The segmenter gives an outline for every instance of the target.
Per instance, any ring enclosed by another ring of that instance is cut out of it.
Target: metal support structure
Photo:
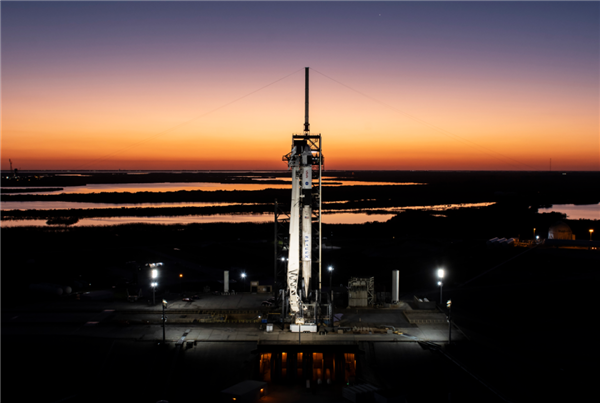
[[[376,298],[374,284],[374,277],[369,277],[367,283],[367,303],[370,307],[371,306],[375,305],[376,301]]]
[[[287,256],[289,248],[288,240],[289,226],[289,222],[290,218],[288,213],[283,210],[283,205],[276,200],[275,199],[274,214],[274,279],[273,290],[275,298],[278,298],[281,289],[285,289],[287,273]]]
[[[289,212],[284,210],[285,205],[275,200],[274,217],[274,272],[274,283],[273,288],[276,301],[281,303],[282,310],[281,315],[281,319],[282,327],[287,315],[289,299],[285,292],[287,289],[287,270],[289,247],[289,233],[290,217]]]
[[[365,307],[374,305],[376,302],[376,296],[374,290],[374,277],[366,278],[351,277],[348,283],[349,295],[349,307],[356,307],[361,306]]]

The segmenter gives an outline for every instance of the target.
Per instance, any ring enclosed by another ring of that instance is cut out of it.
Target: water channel
[[[268,189],[291,189],[290,183],[280,183],[270,184],[261,182],[268,181],[291,182],[291,178],[259,178],[254,180],[259,183],[243,183],[195,182],[173,182],[151,183],[96,184],[90,184],[78,186],[66,186],[61,190],[34,192],[10,193],[14,195],[36,194],[40,195],[61,194],[85,194],[107,192],[127,192],[131,193],[144,192],[166,192],[189,191],[258,191]],[[413,185],[424,185],[420,183],[406,182],[401,183],[389,182],[372,182],[340,180],[324,178],[322,186],[326,187],[337,186],[390,186]],[[4,187],[2,189],[18,189],[20,188]],[[35,189],[37,186],[28,186],[29,189]]]
[[[146,217],[93,217],[80,219],[74,226],[99,226],[141,223],[154,224],[179,224],[202,223],[244,223],[248,222],[257,223],[273,222],[273,214],[233,214],[198,216],[168,216]],[[494,203],[461,204],[424,206],[411,206],[387,208],[379,208],[355,210],[341,210],[331,211],[323,210],[322,222],[328,224],[363,224],[369,222],[385,222],[401,211],[408,210],[429,210],[442,212],[448,209],[485,207]],[[539,209],[540,213],[555,211],[567,214],[567,219],[583,219],[600,220],[600,203],[591,205],[555,205],[551,208]],[[63,206],[58,209],[69,208],[90,208],[125,207],[126,204],[119,204],[60,202],[25,202],[29,203],[44,203],[40,206],[30,205],[21,208],[42,209],[53,209],[57,207],[49,203],[59,203]],[[195,203],[144,203],[143,207],[179,207],[190,205],[203,207],[233,205],[237,203]],[[46,226],[46,219],[38,220],[2,220],[0,224],[2,228],[28,226]],[[370,210],[380,212],[384,209],[387,214],[369,214]],[[141,207],[138,203],[129,207]],[[7,209],[3,202],[2,209]],[[14,203],[26,203],[24,202],[10,202]],[[70,215],[66,211],[64,215]]]
[[[82,218],[76,223],[69,226],[104,226],[128,224],[180,224],[203,223],[260,223],[273,222],[274,218],[273,214],[227,214],[225,215],[195,216],[127,217],[102,217]],[[323,213],[322,222],[328,224],[361,224],[369,222],[383,222],[388,220],[394,216],[394,214],[339,213],[335,214],[327,214]],[[46,220],[2,220],[1,224],[1,228],[31,226],[47,226]]]
[[[272,213],[264,214],[230,214],[198,216],[200,215],[174,216],[124,217],[94,217],[82,218],[71,226],[99,226],[141,223],[152,224],[180,224],[203,223],[242,223],[249,222],[258,223],[273,222],[274,218]],[[423,206],[413,206],[382,208],[372,208],[337,210],[323,210],[322,222],[326,224],[362,224],[370,222],[383,222],[387,221],[400,212],[407,210],[421,210],[442,211],[460,208],[484,207],[495,203],[466,203],[462,204]],[[2,228],[28,226],[46,226],[46,219],[36,219],[34,220],[2,220],[0,224]],[[76,215],[74,211],[65,211],[65,216]]]

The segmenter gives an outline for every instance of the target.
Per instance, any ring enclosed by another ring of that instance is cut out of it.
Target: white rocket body
[[[287,272],[288,288],[290,293],[289,298],[291,312],[296,313],[300,310],[301,302],[297,290],[298,286],[299,268],[299,229],[300,225],[299,218],[300,196],[298,179],[297,177],[298,167],[292,165],[292,193],[290,217],[288,263],[288,274]]]
[[[303,150],[298,147],[293,147],[289,164],[292,171],[292,195],[290,217],[290,229],[288,267],[288,288],[290,292],[290,311],[295,314],[300,312],[302,304],[301,297],[298,292],[299,281],[303,279],[304,289],[304,296],[308,296],[312,265],[312,210],[311,203],[312,181],[311,151],[309,146],[305,145]],[[295,323],[301,323],[303,319],[301,315],[297,315]]]

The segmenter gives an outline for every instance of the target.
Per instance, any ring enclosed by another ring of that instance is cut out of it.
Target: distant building
[[[548,239],[571,240],[575,240],[575,237],[571,229],[564,221],[558,221],[551,226],[550,227],[548,233]]]

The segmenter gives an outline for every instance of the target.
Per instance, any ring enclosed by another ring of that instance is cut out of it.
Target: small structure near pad
[[[362,278],[352,277],[348,283],[349,293],[348,291],[349,300],[348,307],[365,307],[375,305],[374,277],[366,278]]]

